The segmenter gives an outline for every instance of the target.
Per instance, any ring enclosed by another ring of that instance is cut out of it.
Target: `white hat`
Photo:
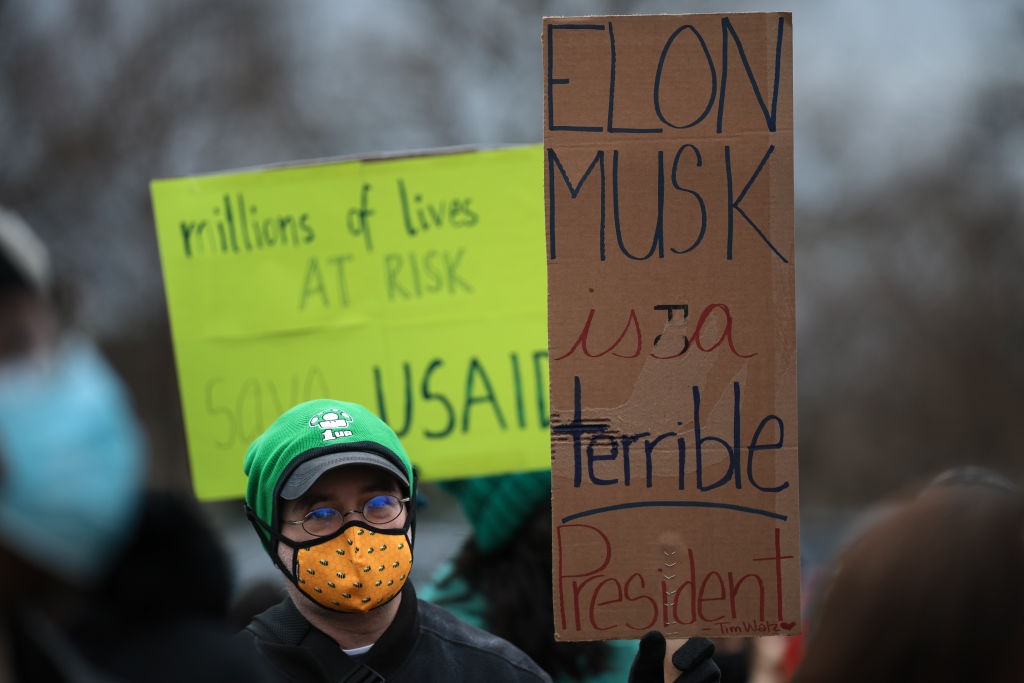
[[[6,260],[21,278],[33,289],[40,292],[49,290],[51,282],[51,266],[48,249],[20,215],[12,211],[0,208],[0,258]]]

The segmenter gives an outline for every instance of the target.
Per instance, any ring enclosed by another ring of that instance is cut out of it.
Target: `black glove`
[[[683,673],[673,683],[718,683],[721,679],[720,669],[712,658],[714,651],[714,645],[709,639],[701,637],[694,637],[689,639],[672,654],[672,664]]]
[[[712,658],[715,646],[708,638],[696,637],[687,640],[672,656],[672,664],[683,673],[672,683],[719,683],[721,676],[720,670]],[[637,654],[630,669],[628,683],[664,683],[664,663],[666,648],[665,637],[659,631],[652,631],[645,634],[640,642]]]

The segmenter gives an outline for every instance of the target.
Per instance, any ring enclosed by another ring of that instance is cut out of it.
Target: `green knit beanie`
[[[332,454],[353,452],[352,461],[376,465],[395,473],[405,486],[408,481],[407,496],[413,488],[413,470],[407,454],[393,430],[369,410],[357,404],[329,399],[317,399],[300,404],[286,411],[250,445],[244,460],[244,471],[247,476],[246,504],[267,527],[276,530],[279,526],[277,502],[286,481],[299,466],[314,459]],[[263,529],[263,538],[269,542],[269,534]],[[312,484],[315,476],[306,485]],[[341,460],[336,456],[331,460]]]
[[[539,503],[551,495],[551,473],[547,470],[442,482],[440,487],[457,498],[460,506],[473,529],[473,535],[479,549],[484,553],[491,553],[501,548],[515,536]]]

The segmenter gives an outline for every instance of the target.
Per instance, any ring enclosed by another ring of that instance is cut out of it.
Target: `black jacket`
[[[442,608],[417,599],[411,584],[406,584],[395,620],[360,662],[347,656],[334,640],[311,625],[301,614],[289,598],[256,616],[238,637],[248,642],[269,662],[281,681],[374,683],[487,681],[491,683],[520,682],[550,683],[550,677],[524,653],[506,641],[461,621]]]

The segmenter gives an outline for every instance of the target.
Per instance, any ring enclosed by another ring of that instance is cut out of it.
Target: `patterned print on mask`
[[[407,579],[412,567],[412,554],[406,534],[381,533],[353,525],[336,537],[308,548],[299,548],[296,554],[298,587],[307,595],[326,608],[346,612],[366,612],[387,602],[399,593]]]

